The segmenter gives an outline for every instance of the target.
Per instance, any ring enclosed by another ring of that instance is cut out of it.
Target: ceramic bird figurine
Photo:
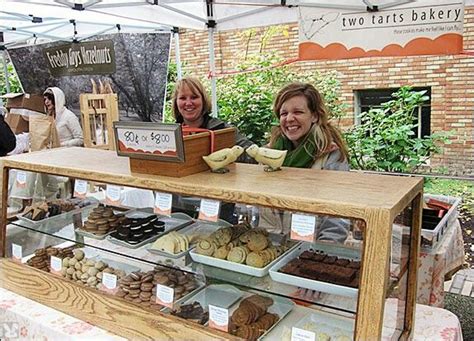
[[[267,166],[264,169],[265,171],[270,172],[280,170],[283,163],[287,154],[287,150],[279,150],[261,147],[258,147],[255,143],[246,149],[246,153],[253,158],[258,162]]]
[[[212,172],[221,173],[225,173],[229,171],[225,166],[226,166],[233,162],[237,160],[237,159],[245,150],[241,147],[237,145],[231,148],[225,148],[217,151],[206,156],[201,156],[211,169]]]

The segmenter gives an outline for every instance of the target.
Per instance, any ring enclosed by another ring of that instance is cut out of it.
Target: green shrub
[[[433,155],[441,151],[440,143],[449,143],[447,132],[437,132],[421,138],[414,137],[418,124],[414,112],[422,103],[428,99],[424,91],[412,91],[410,87],[402,87],[391,96],[395,99],[382,104],[381,108],[372,108],[368,112],[364,112],[360,115],[361,123],[350,128],[345,135],[348,144],[351,157],[351,167],[357,169],[398,172],[414,172],[421,166]]]

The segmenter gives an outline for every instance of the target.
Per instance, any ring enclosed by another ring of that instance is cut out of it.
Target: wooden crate
[[[110,150],[115,150],[115,139],[113,129],[113,122],[119,120],[118,99],[116,94],[80,94],[80,109],[82,117],[82,126],[84,137],[84,146],[90,148],[96,148]]]
[[[183,137],[185,160],[184,162],[170,162],[144,159],[134,158],[130,157],[130,170],[134,173],[138,173],[160,175],[175,177],[181,177],[209,170],[208,166],[201,157],[210,154],[210,137],[211,133],[207,132],[203,132]],[[226,128],[214,132],[215,138],[215,150],[219,150],[227,147],[231,147],[235,145],[236,135],[235,128]]]

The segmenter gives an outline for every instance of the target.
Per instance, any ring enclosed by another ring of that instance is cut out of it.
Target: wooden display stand
[[[82,125],[84,137],[84,147],[111,150],[115,150],[115,139],[113,129],[113,122],[119,120],[118,103],[117,94],[80,94],[80,109],[82,117]]]
[[[211,154],[210,143],[210,132],[203,132],[183,137],[185,159],[184,163],[162,161],[142,159],[130,157],[130,168],[131,172],[138,173],[160,175],[175,177],[181,177],[205,171],[209,169],[208,165],[204,161],[201,157]],[[225,148],[235,146],[235,128],[225,128],[214,132],[215,140],[215,150],[219,150]]]
[[[203,172],[180,178],[151,175],[139,175],[131,173],[128,160],[112,151],[72,147],[51,149],[4,158],[2,202],[3,206],[0,239],[1,256],[6,256],[6,206],[9,169],[18,169],[141,188],[157,191],[251,205],[258,205],[288,211],[344,217],[363,220],[366,224],[363,247],[354,336],[354,340],[381,340],[384,320],[384,311],[389,288],[392,229],[394,218],[410,204],[412,209],[412,222],[406,274],[405,298],[399,301],[399,340],[408,340],[413,331],[420,238],[423,180],[419,178],[329,171],[321,171],[284,167],[280,172],[266,173],[261,165],[233,164],[229,166],[230,172],[223,175],[209,172]],[[82,287],[77,284],[5,259],[0,262],[0,286],[126,337],[184,339],[236,339],[232,336],[195,324],[191,324],[176,317],[154,312],[146,308],[142,308],[122,299],[101,294],[94,290]]]

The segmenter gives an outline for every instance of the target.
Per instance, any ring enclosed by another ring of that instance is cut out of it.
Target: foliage
[[[467,213],[471,216],[474,215],[474,182],[472,181],[453,180],[449,179],[431,178],[425,178],[424,189],[425,193],[435,194],[439,194],[449,196],[462,197],[461,210]]]
[[[428,99],[424,91],[414,91],[409,87],[402,87],[392,95],[393,99],[381,105],[381,108],[371,108],[368,112],[364,112],[360,115],[361,123],[348,130],[345,135],[351,155],[351,166],[358,169],[382,171],[403,172],[414,172],[428,160],[432,155],[441,151],[440,143],[449,143],[448,134],[443,132],[432,133],[431,136],[426,136],[419,138],[414,135],[418,125],[414,112],[422,103]]]
[[[272,67],[281,60],[273,56],[257,55],[247,59],[238,66],[238,70],[250,72],[236,74],[219,79],[217,85],[218,97],[219,117],[235,126],[252,141],[260,145],[267,144],[271,126],[278,123],[272,111],[272,103],[275,96],[281,87],[296,80],[303,82],[310,82],[318,88],[326,99],[326,103],[333,117],[339,118],[343,116],[345,106],[337,100],[340,85],[335,72],[325,74],[315,73],[301,73],[297,74],[287,66]]]
[[[7,63],[8,77],[8,79],[10,87],[10,92],[13,93],[19,93],[23,92],[19,79],[16,73],[12,64],[11,63]],[[5,79],[4,66],[3,62],[0,62],[0,94],[3,95],[7,93],[7,88]]]

